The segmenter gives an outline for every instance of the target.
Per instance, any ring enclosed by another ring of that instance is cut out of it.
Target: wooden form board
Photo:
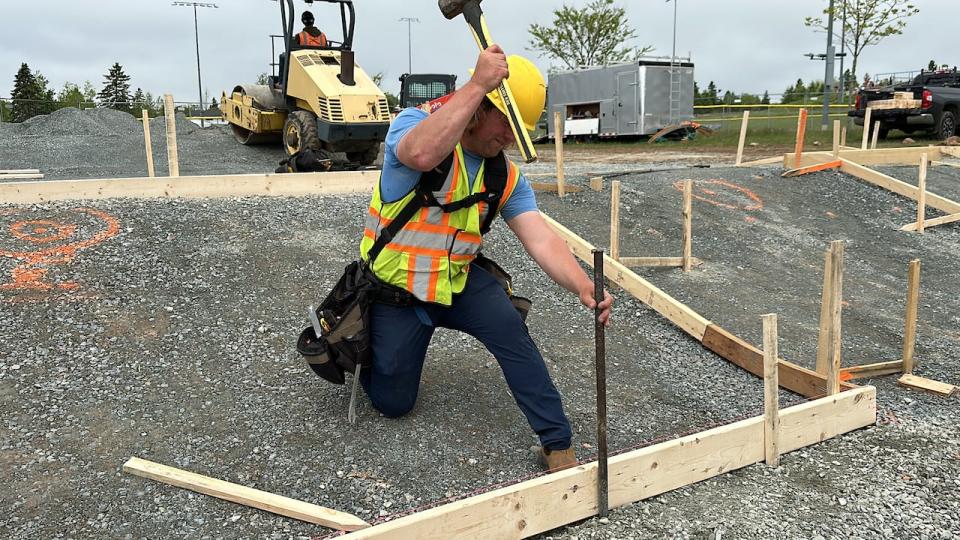
[[[843,159],[842,171],[857,177],[865,181],[914,200],[918,199],[919,191],[917,187],[894,178],[849,160]],[[945,198],[928,191],[926,195],[926,205],[948,213],[960,213],[960,203]]]
[[[923,154],[928,154],[929,159],[938,161],[949,147],[937,146],[889,148],[882,148],[874,150],[848,149],[841,147],[839,157],[861,165],[916,165]],[[832,151],[803,152],[802,165],[818,163],[834,159]],[[788,153],[783,156],[782,161],[784,168],[789,169],[794,167],[796,157],[795,153]]]
[[[839,159],[835,160],[791,169],[782,173],[781,177],[795,177],[830,169],[837,169],[841,167],[842,163]]]
[[[743,114],[735,162],[736,167],[742,164],[743,153],[749,121],[749,110],[745,110]]]
[[[321,194],[371,193],[379,177],[379,171],[342,172],[225,175],[209,176],[187,176],[172,178],[152,178],[146,177],[132,178],[0,183],[0,200],[10,204],[30,204],[61,200],[72,200],[116,198],[185,198],[263,196],[301,196]]]
[[[0,176],[4,175],[15,174],[40,174],[40,169],[8,169],[6,170],[0,170]]]
[[[853,366],[841,369],[841,380],[851,380],[876,377],[903,372],[903,360],[890,361]]]
[[[13,173],[9,174],[0,174],[0,181],[9,180],[30,180],[43,179],[44,175],[40,173]]]
[[[278,514],[340,530],[351,531],[369,527],[369,523],[353,515],[290,498],[198,474],[138,458],[133,456],[123,466],[123,471],[138,476],[155,480],[175,486]]]
[[[148,112],[146,109],[142,109],[142,122],[144,133],[145,148],[147,164],[148,177],[154,177],[155,175],[150,127],[150,120]]]
[[[656,311],[693,337],[714,353],[759,377],[763,377],[763,356],[760,350],[716,325],[630,270],[623,264],[605,255],[605,275],[633,296]],[[826,395],[826,378],[813,371],[781,359],[778,364],[778,375],[780,386],[808,398]],[[574,254],[588,265],[592,265],[594,246],[545,214],[544,219],[565,241]],[[857,386],[842,382],[841,389],[851,389]]]
[[[683,267],[683,257],[620,257],[619,262],[625,266],[630,267]],[[691,256],[690,261],[691,266],[699,266],[703,264],[703,260]]]
[[[525,538],[595,515],[597,511],[597,462],[582,465],[454,502],[344,535],[344,539],[438,540],[477,538]],[[633,503],[763,461],[765,456],[764,416],[751,418],[614,456],[609,459],[609,503],[611,508]],[[780,453],[787,453],[875,423],[876,415],[876,393],[874,387],[864,387],[780,410]]]
[[[757,160],[746,162],[742,162],[736,166],[743,167],[747,167],[781,163],[784,159],[780,156],[775,156],[773,157],[765,158]]]
[[[565,196],[565,184],[564,165],[563,144],[565,132],[564,119],[564,115],[559,111],[554,111],[554,118],[555,151],[556,163],[556,174],[558,190],[558,196],[562,198]]]
[[[534,190],[538,192],[544,192],[559,193],[561,187],[558,183],[544,182],[538,182],[530,181],[529,183]],[[563,188],[564,193],[577,193],[583,191],[582,187],[574,185],[564,185]]]
[[[956,386],[949,384],[909,374],[904,374],[897,382],[898,385],[946,396],[950,395],[956,390]]]
[[[953,214],[950,214],[936,218],[929,219],[925,219],[924,224],[925,228],[928,228],[940,225],[948,224],[960,221],[960,213]],[[907,224],[899,229],[903,231],[914,231],[918,230],[918,224],[917,221]]]

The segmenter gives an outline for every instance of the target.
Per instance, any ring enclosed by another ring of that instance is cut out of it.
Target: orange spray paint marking
[[[694,181],[694,187],[695,191],[692,197],[712,205],[733,210],[752,211],[763,209],[763,201],[754,193],[745,187],[720,179],[711,179],[703,181]],[[683,181],[673,182],[673,187],[679,191],[683,191]],[[723,189],[712,189],[703,185],[708,184],[714,187]]]
[[[116,218],[102,211],[90,208],[77,208],[71,212],[97,219],[103,224],[103,229],[87,239],[78,238],[79,221],[72,223],[49,219],[31,219],[16,221],[7,228],[10,235],[26,247],[34,246],[38,249],[6,249],[0,245],[0,256],[13,258],[21,260],[11,271],[12,282],[0,284],[0,291],[49,291],[53,290],[76,291],[80,285],[71,281],[52,283],[47,279],[48,265],[70,264],[79,250],[98,244],[116,235],[119,230],[119,223]],[[12,216],[24,211],[14,209],[3,209],[0,216]]]

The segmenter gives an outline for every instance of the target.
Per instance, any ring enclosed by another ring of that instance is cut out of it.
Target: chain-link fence
[[[82,110],[97,108],[108,108],[127,112],[139,118],[142,110],[146,110],[151,118],[164,115],[163,99],[152,101],[137,101],[106,103],[87,101],[66,102],[57,100],[41,100],[0,98],[0,122],[11,122],[22,121],[34,116],[49,114],[57,110],[70,107]],[[191,120],[218,121],[221,117],[220,109],[212,104],[204,105],[194,102],[175,102],[175,108],[177,112],[181,112]]]

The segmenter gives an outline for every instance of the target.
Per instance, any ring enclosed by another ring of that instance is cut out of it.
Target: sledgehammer
[[[439,8],[447,19],[452,19],[462,14],[472,31],[475,39],[481,50],[488,48],[492,42],[483,13],[479,6],[480,0],[438,0]],[[516,142],[520,152],[525,162],[529,163],[537,160],[537,155],[530,137],[524,126],[509,85],[506,79],[501,82],[498,89],[508,112],[507,116]]]

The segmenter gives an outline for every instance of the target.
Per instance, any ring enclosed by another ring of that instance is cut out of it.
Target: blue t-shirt
[[[393,202],[399,200],[413,189],[422,172],[404,166],[397,157],[396,150],[401,139],[414,127],[429,115],[424,110],[409,108],[401,112],[392,123],[386,137],[384,159],[380,183],[381,196],[384,202]],[[538,211],[534,191],[522,173],[511,196],[499,210],[504,220],[509,220],[525,212]],[[483,161],[482,157],[470,153],[464,150],[465,164],[472,185],[476,175]]]

